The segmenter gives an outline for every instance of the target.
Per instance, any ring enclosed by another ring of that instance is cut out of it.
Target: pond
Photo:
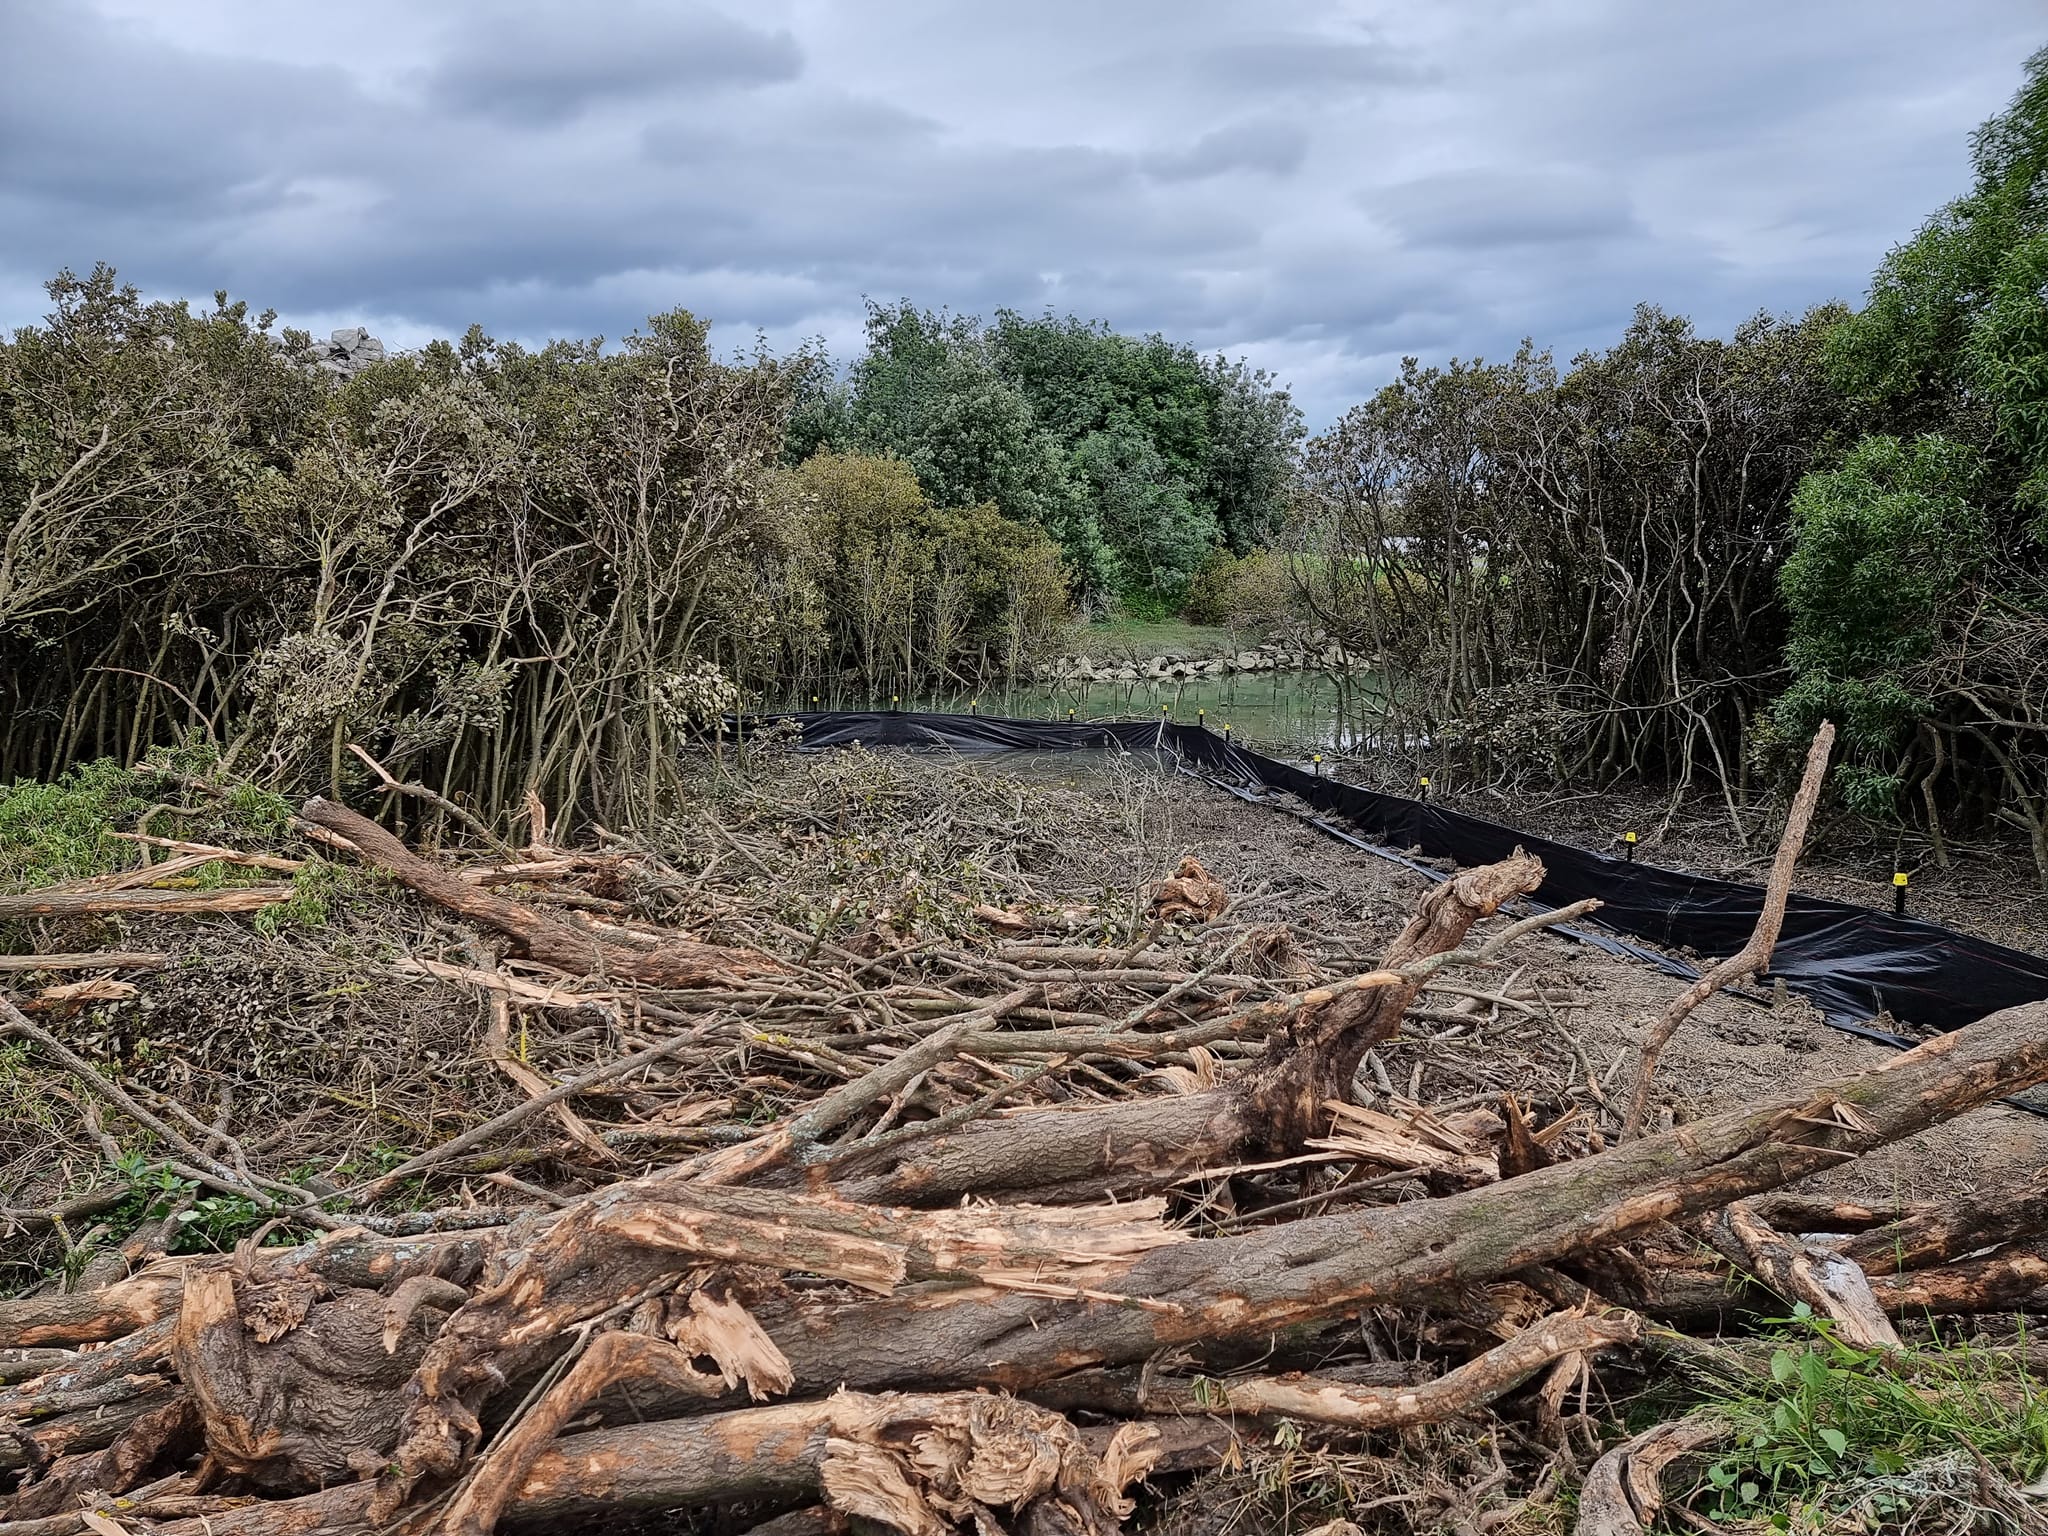
[[[1234,737],[1259,746],[1302,751],[1343,751],[1362,746],[1376,723],[1372,674],[1358,673],[1339,679],[1323,672],[1293,671],[1126,683],[1036,683],[897,699],[849,690],[770,702],[769,708],[880,709],[964,713],[975,707],[982,714],[1031,719],[1073,720],[1157,719],[1164,713],[1185,724],[1200,721],[1219,731],[1228,725]]]

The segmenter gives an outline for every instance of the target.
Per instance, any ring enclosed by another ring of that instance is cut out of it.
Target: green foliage
[[[285,900],[260,909],[253,915],[253,925],[260,934],[274,936],[293,929],[314,930],[325,927],[329,920],[332,905],[363,879],[357,872],[324,859],[310,859],[292,877],[292,894]]]
[[[1024,391],[1002,372],[986,332],[974,320],[918,310],[907,302],[894,306],[870,305],[867,352],[853,370],[851,434],[854,445],[871,454],[893,454],[909,464],[932,502],[950,507],[992,502],[1009,518],[1038,525],[1058,540],[1087,582],[1109,586],[1115,578],[1098,524],[1068,476],[1059,441],[1039,426]]]
[[[1073,480],[1095,505],[1095,520],[1114,555],[1116,584],[1126,590],[1135,588],[1166,595],[1179,594],[1222,537],[1213,513],[1193,502],[1184,485],[1170,474],[1164,457],[1145,434],[1131,426],[1089,433],[1074,446],[1069,461]]]
[[[873,687],[913,692],[966,684],[992,672],[1012,672],[1044,650],[1068,608],[1059,549],[1039,528],[1007,518],[990,504],[950,508],[933,506],[909,465],[894,457],[820,452],[780,478],[773,496],[786,511],[789,567],[784,579],[790,605],[803,607],[812,620],[799,640],[818,660],[855,671]]]
[[[1780,584],[1793,620],[1787,658],[1801,678],[1817,673],[1849,678],[1888,674],[1932,651],[1947,607],[1984,562],[1988,527],[1970,498],[1984,471],[1980,454],[1968,446],[1930,435],[1908,443],[1883,435],[1862,440],[1835,470],[1810,474],[1802,482],[1791,506],[1791,550],[1780,571]]]
[[[1847,804],[1869,814],[1895,814],[1900,790],[1919,783],[1923,814],[1938,823],[1944,800],[1959,819],[2001,821],[2028,831],[2043,883],[2048,885],[2048,763],[2037,750],[2048,712],[2036,680],[2048,662],[2048,49],[2031,57],[2021,91],[1973,137],[1974,184],[1884,259],[1863,309],[1834,328],[1826,347],[1830,375],[1874,432],[1849,448],[1838,467],[1812,473],[1793,503],[1792,552],[1781,579],[1792,622],[1787,654],[1793,679],[1772,713],[1772,727],[1784,748],[1824,716],[1838,720],[1850,755],[1837,781]]]
[[[1966,1448],[2015,1482],[2027,1482],[2048,1466],[2048,1404],[2042,1403],[2025,1356],[1965,1347],[1889,1352],[1851,1347],[1836,1337],[1833,1324],[1799,1305],[1769,1363],[1768,1378],[1745,1382],[1706,1404],[1707,1411],[1731,1423],[1733,1447],[1707,1466],[1691,1497],[1716,1521],[1758,1518],[1815,1529],[1854,1504],[1870,1510],[1884,1480],[1898,1478],[1915,1465]],[[1897,1511],[1875,1507],[1880,1517]]]
[[[1285,559],[1276,553],[1262,551],[1240,557],[1219,550],[1207,560],[1188,585],[1182,612],[1195,623],[1230,626],[1255,631],[1267,631],[1300,614],[1296,589]]]
[[[1968,338],[1967,355],[1973,380],[1990,404],[2003,445],[2026,467],[2026,497],[2037,508],[2048,509],[2048,230],[2016,243],[2008,252]],[[2048,517],[2036,522],[2036,539],[2048,543]]]
[[[0,890],[29,890],[105,873],[133,860],[133,848],[107,835],[140,812],[145,807],[133,775],[108,760],[75,767],[54,783],[19,782],[0,787]]]
[[[1153,336],[1135,339],[1071,317],[1028,319],[1003,310],[992,325],[917,309],[908,303],[870,307],[867,347],[844,393],[815,389],[792,424],[790,454],[847,444],[905,459],[935,504],[993,503],[1012,519],[1037,523],[1059,542],[1085,591],[1104,596],[1145,591],[1173,601],[1209,552],[1220,545],[1248,551],[1275,529],[1300,430],[1298,411],[1267,375]]]

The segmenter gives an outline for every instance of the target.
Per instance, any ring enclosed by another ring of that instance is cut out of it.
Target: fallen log
[[[616,943],[471,884],[441,863],[416,855],[386,829],[341,805],[316,796],[302,807],[302,819],[346,839],[368,863],[387,872],[425,899],[508,937],[529,957],[577,975],[602,975],[664,988],[731,987],[747,980],[783,972],[781,963],[761,952],[669,938],[646,950]]]
[[[1491,1185],[1435,1199],[1296,1221],[1247,1235],[1190,1241],[1151,1252],[1092,1282],[1088,1296],[1046,1287],[1034,1296],[978,1287],[936,1296],[910,1290],[882,1300],[764,1311],[761,1318],[793,1365],[797,1392],[828,1390],[842,1382],[866,1389],[973,1382],[1019,1390],[1079,1366],[1141,1359],[1166,1346],[1291,1326],[1493,1278],[1614,1244],[1637,1232],[1782,1185],[2048,1078],[2048,1002],[2008,1009],[1893,1058],[1874,1070]]]
[[[890,1296],[857,1302],[824,1291],[765,1296],[750,1308],[786,1364],[793,1392],[814,1397],[837,1388],[998,1386],[1021,1390],[1085,1366],[1143,1360],[1162,1348],[1313,1323],[1543,1265],[1778,1185],[2048,1077],[2048,1003],[2000,1012],[1850,1079],[1451,1196],[1300,1221],[1239,1236],[1187,1241],[1091,1260],[1082,1274],[1014,1278],[997,1270],[918,1281],[908,1271]],[[529,1352],[661,1279],[726,1250],[700,1234],[675,1236],[615,1225],[616,1246],[591,1246],[603,1215],[648,1208],[646,1184],[618,1187],[577,1220],[545,1223],[494,1282],[453,1311],[408,1387],[407,1444],[441,1449],[412,1463],[421,1474],[460,1469],[473,1431],[436,1404],[477,1403],[539,1358]],[[914,1248],[913,1227],[939,1215],[853,1209],[859,1247],[893,1231],[904,1254]],[[677,1188],[677,1201],[728,1202],[727,1217],[746,1225],[737,1203],[753,1192]],[[354,1254],[361,1273],[366,1250],[389,1255],[399,1245],[338,1238],[323,1247]],[[765,1231],[753,1260],[781,1239]],[[674,1411],[641,1397],[641,1412]],[[393,1280],[394,1264],[373,1266]]]
[[[30,917],[75,917],[133,915],[185,915],[252,912],[291,898],[293,887],[287,883],[267,882],[208,890],[158,890],[154,889],[95,891],[49,890],[0,895],[0,920]]]
[[[2048,1171],[2040,1171],[2018,1184],[1969,1199],[1916,1212],[1888,1224],[1870,1228],[1841,1245],[1840,1251],[1872,1274],[1898,1273],[1953,1259],[1984,1248],[2035,1238],[2048,1231]]]
[[[1152,1467],[1156,1430],[1125,1425],[1094,1446],[1060,1416],[1008,1398],[984,1394],[873,1395],[843,1392],[819,1400],[593,1431],[567,1438],[539,1456],[505,1509],[508,1526],[556,1530],[618,1512],[692,1508],[714,1503],[789,1507],[818,1500],[912,1536],[949,1536],[957,1520],[1014,1511],[1022,1530],[1112,1536],[1131,1507],[1122,1490]],[[359,1483],[159,1527],[161,1536],[365,1536],[382,1528],[371,1509],[375,1485]],[[471,1531],[465,1522],[441,1529]]]

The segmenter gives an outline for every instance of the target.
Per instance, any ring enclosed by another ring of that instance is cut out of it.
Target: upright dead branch
[[[1792,880],[1822,788],[1834,738],[1833,724],[1823,721],[1810,746],[1800,786],[1794,798],[1772,868],[1761,911],[1749,940],[1739,951],[1711,968],[1669,1005],[1644,1036],[1640,1046],[1636,1078],[1622,1133],[1625,1138],[1641,1133],[1656,1066],[1662,1051],[1685,1020],[1708,998],[1728,986],[1766,970],[1781,929]]]

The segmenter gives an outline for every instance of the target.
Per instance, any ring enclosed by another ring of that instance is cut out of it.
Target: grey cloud
[[[1186,149],[1155,152],[1145,158],[1145,168],[1155,178],[1167,181],[1198,180],[1235,171],[1257,172],[1272,176],[1288,176],[1300,168],[1308,150],[1308,134],[1299,124],[1279,119],[1247,119],[1205,133]]]
[[[1731,1],[1727,16],[1593,0],[1382,8],[1382,25],[1353,24],[1376,0],[1326,0],[1297,31],[1250,32],[1227,0],[1046,0],[1059,8],[959,10],[928,0],[700,0],[690,8],[476,0],[352,0],[347,10],[210,0],[204,13],[156,0],[0,0],[0,53],[18,64],[0,103],[0,326],[36,319],[40,279],[105,258],[153,294],[205,296],[218,286],[325,326],[374,317],[390,336],[459,332],[474,320],[501,337],[626,333],[654,310],[685,304],[722,322],[726,338],[858,337],[863,295],[978,311],[1053,307],[1301,371],[1310,418],[1324,422],[1387,377],[1403,353],[1501,357],[1527,334],[1560,353],[1610,340],[1644,299],[1724,330],[1750,312],[1855,295],[1884,248],[1965,183],[1967,129],[2003,102],[2040,27],[2031,0],[1953,0],[1954,20],[1898,0]]]
[[[767,85],[796,79],[802,72],[803,54],[789,31],[765,32],[709,9],[642,2],[602,7],[524,5],[474,14],[448,37],[443,57],[423,75],[423,88],[430,101],[512,122],[544,126],[558,124],[593,106],[681,88],[696,91]]]
[[[0,8],[0,55],[12,61],[0,100],[0,189],[59,204],[107,208],[126,220],[148,215],[174,225],[198,217],[243,216],[280,196],[284,180],[281,153],[302,157],[307,148],[308,103],[328,122],[350,117],[358,93],[344,72],[314,64],[271,69],[194,51],[166,50],[132,26],[112,23],[64,0]]]
[[[1253,89],[1297,93],[1369,86],[1412,85],[1432,78],[1435,72],[1403,50],[1380,40],[1357,41],[1296,31],[1282,34],[1238,36],[1200,50],[1193,56],[1198,76],[1231,90]]]
[[[1641,230],[1622,189],[1600,176],[1577,170],[1488,168],[1446,172],[1357,193],[1357,204],[1410,246],[1485,250],[1497,247],[1579,242],[1637,234]]]

